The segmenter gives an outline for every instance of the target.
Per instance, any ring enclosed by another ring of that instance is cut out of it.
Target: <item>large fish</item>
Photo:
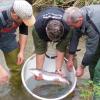
[[[57,81],[61,82],[65,84],[69,84],[68,85],[70,84],[68,80],[60,75],[53,72],[49,72],[41,70],[35,69],[31,69],[32,74],[35,76],[39,77],[39,75],[41,75],[43,80],[50,81]]]

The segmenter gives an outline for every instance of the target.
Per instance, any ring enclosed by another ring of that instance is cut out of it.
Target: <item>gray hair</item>
[[[46,31],[47,35],[50,40],[55,42],[56,41],[60,40],[64,33],[64,27],[61,21],[57,20],[50,20],[47,25],[46,27]]]
[[[72,20],[70,21],[74,23],[78,21],[78,18],[82,16],[82,13],[80,9],[76,7],[69,7],[71,8],[67,8],[65,11],[64,16],[63,14],[63,19],[66,23],[69,17],[70,19]]]

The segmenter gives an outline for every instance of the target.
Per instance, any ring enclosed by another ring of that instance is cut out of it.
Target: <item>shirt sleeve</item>
[[[35,29],[34,26],[32,32],[32,33],[34,45],[35,47],[35,53],[38,54],[42,54],[46,53],[47,49],[47,42],[42,39],[38,36],[38,34]]]
[[[61,52],[66,52],[66,48],[68,47],[69,42],[72,35],[71,29],[68,33],[68,30],[67,33],[64,34],[68,34],[63,37],[65,38],[61,38],[63,39],[59,41],[56,46],[57,50],[59,50]]]
[[[90,64],[94,54],[95,54],[99,41],[99,33],[96,32],[91,25],[90,25],[88,29],[87,30],[87,36],[86,47],[86,51],[83,58],[82,63],[85,67],[86,66]]]
[[[20,34],[28,35],[28,27],[23,23],[19,26],[19,30]]]
[[[79,40],[79,39],[82,35],[81,31],[79,30],[74,30],[73,28],[72,33],[72,35],[69,46],[69,54],[75,54],[75,52],[76,52]]]

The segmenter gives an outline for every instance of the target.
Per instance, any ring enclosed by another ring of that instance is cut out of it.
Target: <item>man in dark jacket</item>
[[[100,65],[96,65],[98,61],[99,64],[100,54],[100,19],[99,21],[100,17],[100,5],[89,5],[91,6],[87,6],[83,7],[80,9],[76,7],[71,7],[66,10],[65,9],[65,13],[63,17],[66,23],[73,28],[73,35],[71,40],[69,52],[70,54],[68,63],[67,63],[69,68],[71,68],[73,64],[73,55],[75,52],[76,51],[79,40],[79,39],[82,35],[86,35],[87,37],[86,47],[86,51],[83,58],[81,65],[78,67],[77,72],[76,71],[77,76],[81,76],[83,75],[85,66],[89,65],[91,79],[96,83],[100,85]],[[96,100],[99,100],[100,98],[98,99]]]
[[[47,43],[50,42],[57,43],[56,47],[57,49],[56,56],[57,54],[56,61],[56,72],[60,74],[62,73],[61,70],[62,65],[63,63],[64,57],[64,53],[66,50],[67,45],[68,43],[68,39],[70,36],[70,34],[68,34],[70,29],[69,28],[63,20],[62,17],[63,19],[64,10],[60,8],[56,7],[51,7],[49,8],[48,8],[40,12],[36,18],[36,21],[34,26],[36,27],[34,28],[33,29],[33,38],[35,46],[36,58],[36,65],[37,69],[38,69],[42,70],[44,62],[45,56],[45,54],[47,50]]]

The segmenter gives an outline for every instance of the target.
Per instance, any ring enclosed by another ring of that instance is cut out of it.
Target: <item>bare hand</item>
[[[36,80],[43,80],[42,74],[39,74],[39,76],[34,76]]]
[[[73,65],[74,65],[72,60],[68,60],[67,63],[67,67],[68,71],[71,71],[73,67]]]
[[[18,65],[21,65],[24,61],[24,54],[21,52],[19,52],[17,62]]]
[[[55,72],[63,77],[64,75],[61,69],[57,69]]]
[[[4,84],[8,82],[9,78],[9,75],[7,71],[0,65],[0,84]]]
[[[78,77],[81,77],[84,73],[84,67],[85,66],[81,65],[77,68],[76,73],[77,78]]]

